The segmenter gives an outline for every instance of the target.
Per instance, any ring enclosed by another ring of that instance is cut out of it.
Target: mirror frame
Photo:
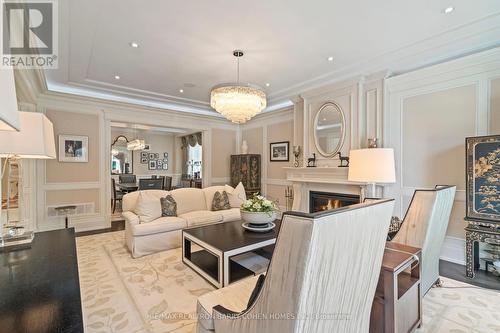
[[[321,106],[316,114],[313,124],[313,132],[315,145],[317,150],[322,156],[327,157],[332,157],[336,155],[340,151],[343,146],[345,139],[345,132],[346,124],[345,115],[341,107],[337,103],[333,102],[326,102]],[[326,153],[320,146],[318,142],[318,138],[316,132],[316,130],[318,123],[320,113],[327,107],[334,107],[340,113],[341,117],[342,124],[341,129],[341,137],[337,146],[332,153]]]
[[[112,151],[113,147],[117,141],[121,138],[124,138],[127,143],[129,143],[129,142],[128,138],[124,135],[118,135],[115,139],[111,145],[111,149],[110,152]],[[131,165],[131,172],[127,174],[134,174],[133,171],[134,154],[132,153],[135,151],[131,151],[131,160],[132,158]],[[111,175],[117,175],[112,173],[111,173]]]

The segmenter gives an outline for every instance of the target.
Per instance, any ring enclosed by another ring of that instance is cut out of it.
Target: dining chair
[[[115,179],[113,178],[111,178],[111,189],[112,195],[111,199],[112,213],[114,213],[116,209],[116,205],[117,201],[120,201],[121,202],[123,198],[123,192],[119,191],[116,190],[116,186]]]
[[[379,277],[385,245],[385,241],[394,205],[394,200],[382,200],[372,203],[363,203],[337,209],[310,214],[295,212],[284,213],[274,252],[266,275],[258,278],[257,283],[251,278],[214,291],[199,297],[197,307],[198,322],[197,333],[213,332],[218,333],[237,332],[241,333],[280,332],[294,333],[303,332],[368,332],[372,305]],[[253,282],[255,289],[248,286]]]
[[[164,179],[164,188],[162,188],[166,191],[170,191],[172,188],[172,177],[170,176],[165,176]]]
[[[163,180],[161,179],[139,179],[139,185],[138,189],[140,190],[159,189],[163,189]]]
[[[422,290],[424,295],[435,283],[439,283],[439,260],[449,221],[455,197],[456,186],[437,186],[433,189],[419,189],[415,190],[409,206],[403,219],[399,230],[390,241],[420,248],[422,249]]]
[[[132,174],[123,174],[119,175],[119,182],[122,183],[136,183],[137,181],[136,175]]]

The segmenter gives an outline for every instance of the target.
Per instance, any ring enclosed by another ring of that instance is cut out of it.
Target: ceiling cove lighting
[[[443,12],[446,14],[450,14],[451,13],[456,9],[452,6],[448,6],[450,7],[445,8]]]
[[[237,59],[237,83],[226,83],[218,85],[212,88],[210,102],[211,107],[228,119],[234,123],[240,124],[244,123],[262,111],[267,106],[266,95],[263,89],[256,85],[248,83],[239,83],[239,59],[245,54],[240,50],[234,50],[233,54]]]

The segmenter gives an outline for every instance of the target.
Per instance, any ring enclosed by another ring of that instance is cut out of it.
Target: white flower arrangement
[[[242,211],[251,212],[273,212],[278,210],[278,207],[276,203],[260,195],[253,195],[252,197],[247,200],[243,203],[242,203],[240,207]]]

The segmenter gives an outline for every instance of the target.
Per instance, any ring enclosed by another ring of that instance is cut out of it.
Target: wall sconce
[[[299,167],[299,157],[301,152],[301,148],[298,144],[297,146],[293,146],[293,152],[295,159],[294,163],[294,167]]]

